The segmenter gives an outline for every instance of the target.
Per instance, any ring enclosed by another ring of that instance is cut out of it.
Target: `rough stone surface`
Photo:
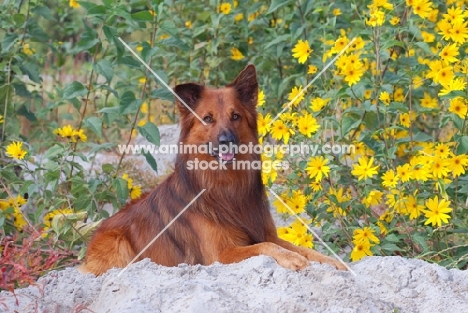
[[[183,264],[176,267],[165,267],[152,263],[147,259],[132,265],[119,277],[120,269],[114,269],[100,277],[88,274],[84,275],[72,268],[61,271],[55,271],[39,279],[36,286],[16,290],[18,306],[12,293],[4,292],[0,293],[0,312],[7,312],[181,312],[214,312],[218,313],[239,312],[326,312],[330,313],[375,312],[468,312],[468,271],[451,270],[419,260],[407,259],[399,257],[369,257],[350,265],[356,276],[349,272],[337,271],[326,265],[313,263],[303,271],[295,272],[282,268],[271,258],[260,255],[237,264],[223,265],[218,263],[208,266],[190,266]]]

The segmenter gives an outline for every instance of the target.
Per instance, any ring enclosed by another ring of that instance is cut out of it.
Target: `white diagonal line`
[[[205,126],[207,125],[190,107],[186,104],[184,100],[183,100],[174,92],[172,88],[165,83],[157,73],[155,73],[151,67],[139,57],[139,55],[134,51],[119,37],[118,36],[119,41],[146,67],[159,81],[159,82],[167,88],[184,106],[202,122]]]
[[[125,268],[121,270],[119,274],[117,276],[119,277],[125,272],[127,268],[137,260],[161,235],[179,218],[190,206],[192,204],[207,190],[203,189],[186,207],[169,222],[147,245],[143,248]]]
[[[283,110],[278,113],[276,117],[267,125],[269,126],[276,120],[278,119],[281,114],[289,108],[291,104],[307,90],[310,86],[313,83],[334,63],[351,45],[356,39],[356,37],[350,41],[344,49],[343,49],[317,74],[312,81],[307,84],[287,105]]]
[[[291,213],[293,215],[314,235],[314,237],[318,239],[335,257],[339,261],[355,276],[357,276],[357,275],[340,257],[322,240],[316,233],[312,228],[310,228],[308,224],[291,209],[275,192],[268,187],[266,188],[286,207]]]

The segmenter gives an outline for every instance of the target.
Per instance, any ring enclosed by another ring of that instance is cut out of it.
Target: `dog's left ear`
[[[226,86],[229,87],[233,87],[236,91],[238,95],[240,100],[245,104],[256,106],[257,105],[258,91],[258,85],[255,66],[253,64],[249,64],[236,78],[233,82]]]

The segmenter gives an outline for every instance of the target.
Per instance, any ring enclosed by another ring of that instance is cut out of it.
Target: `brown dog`
[[[114,267],[124,267],[204,189],[207,189],[138,259],[149,258],[160,265],[175,266],[181,263],[209,265],[214,262],[229,263],[237,262],[262,254],[273,257],[281,266],[294,270],[303,269],[311,261],[330,264],[339,269],[347,269],[343,264],[313,250],[299,247],[278,238],[261,178],[261,171],[257,169],[234,169],[233,163],[238,161],[259,162],[259,154],[234,154],[233,150],[218,153],[224,145],[258,144],[256,107],[258,90],[255,67],[249,64],[233,82],[224,88],[214,89],[191,83],[176,86],[175,92],[208,125],[205,125],[178,100],[177,104],[181,115],[180,122],[181,127],[180,142],[199,146],[210,145],[214,147],[212,153],[178,154],[173,173],[151,192],[132,202],[104,222],[92,237],[82,270],[99,275]],[[197,161],[222,162],[227,169],[197,169],[193,164]]]

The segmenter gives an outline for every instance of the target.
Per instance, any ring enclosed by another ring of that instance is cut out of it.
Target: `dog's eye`
[[[212,117],[208,115],[209,116],[206,116],[202,119],[207,123],[211,123],[213,122],[213,118]]]
[[[232,115],[232,120],[238,120],[240,117],[240,115],[235,113]]]

